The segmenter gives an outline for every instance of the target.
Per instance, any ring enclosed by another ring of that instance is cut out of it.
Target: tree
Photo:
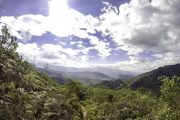
[[[180,78],[179,78],[175,76],[171,78],[165,77],[162,79],[163,85],[161,88],[161,99],[169,104],[169,106],[173,106],[171,107],[175,108],[179,107],[180,110]]]
[[[67,84],[68,86],[69,92],[68,93],[69,95],[73,93],[75,94],[79,101],[82,101],[86,99],[87,93],[86,87],[84,86],[80,83],[73,81],[72,81]]]
[[[161,95],[159,99],[158,109],[155,116],[156,116],[156,119],[176,120],[180,118],[180,110],[179,112],[180,108],[180,78],[175,76],[171,78],[166,77],[162,77],[161,80],[163,83],[163,85],[161,87]]]
[[[12,36],[8,31],[8,29],[6,25],[4,26],[3,27],[1,31],[0,38],[0,80],[4,81],[5,82],[11,81],[9,80],[11,79],[13,70],[12,70],[16,63],[16,59],[19,58],[19,57],[16,51],[17,46],[18,46],[16,42],[16,37]]]
[[[23,76],[29,73],[30,70],[32,69],[30,64],[26,61],[23,61],[22,57],[16,52],[18,45],[16,42],[17,38],[9,33],[8,28],[6,25],[4,25],[1,31],[0,36],[0,80],[4,82],[7,82],[16,81],[17,84],[15,84],[19,87],[23,79]]]
[[[16,52],[16,50],[18,46],[16,42],[17,38],[11,35],[8,30],[7,26],[6,25],[4,26],[3,27],[1,31],[0,40],[0,56],[5,58],[5,56],[12,57],[13,57]]]

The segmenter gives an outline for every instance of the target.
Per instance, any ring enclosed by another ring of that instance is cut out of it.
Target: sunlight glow
[[[65,36],[69,34],[69,30],[73,29],[72,28],[73,21],[72,18],[72,11],[69,6],[67,2],[69,1],[66,0],[49,0],[49,14],[48,18],[49,22],[48,21],[49,27],[52,27],[52,31],[50,31],[57,35]]]
[[[68,12],[70,8],[69,7],[67,3],[67,0],[49,0],[49,16],[55,19],[61,20],[58,18],[67,18],[68,16]]]

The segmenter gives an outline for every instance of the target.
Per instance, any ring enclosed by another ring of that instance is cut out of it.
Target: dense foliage
[[[17,45],[16,38],[10,35],[6,26],[4,26],[1,32],[0,39],[0,120],[84,120],[134,120],[132,119],[141,120],[178,120],[180,117],[180,78],[176,77],[168,78],[166,77],[160,78],[163,83],[160,89],[161,93],[159,97],[154,96],[152,93],[145,89],[141,88],[135,91],[133,91],[128,88],[124,88],[115,90],[104,88],[92,87],[88,87],[81,84],[77,82],[72,81],[65,85],[60,85],[46,75],[41,73],[37,72],[33,66],[21,58],[16,51]]]

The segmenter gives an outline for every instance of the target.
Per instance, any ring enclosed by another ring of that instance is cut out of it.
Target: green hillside
[[[33,65],[23,60],[21,56],[15,51],[18,46],[16,42],[16,38],[10,35],[6,26],[4,26],[1,32],[0,37],[0,120],[136,120],[178,120],[180,117],[180,78],[176,77],[168,78],[166,77],[162,78],[163,85],[160,88],[161,95],[158,97],[154,96],[151,92],[145,89],[139,89],[135,91],[128,88],[124,88],[120,90],[115,90],[104,88],[92,87],[86,86],[78,82],[72,81],[64,85],[60,85],[54,80],[50,78],[45,74],[43,74],[37,71],[36,70]]]
[[[94,85],[93,86],[105,88],[116,89],[121,88],[127,86],[125,82],[122,81],[124,80],[119,79],[117,80],[107,81],[103,81]]]
[[[177,76],[180,77],[180,64],[175,64],[177,65],[170,65],[162,67],[159,68],[154,70],[137,76],[133,78],[129,79],[130,85],[131,88],[134,89],[143,88],[141,87],[149,89],[156,95],[160,95],[160,87],[162,84],[162,80],[161,82],[160,77],[164,76],[169,77]]]

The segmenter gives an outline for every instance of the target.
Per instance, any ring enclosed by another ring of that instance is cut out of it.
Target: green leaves
[[[166,77],[162,77],[161,80],[163,83],[163,85],[161,87],[161,95],[159,99],[160,105],[161,105],[163,106],[159,106],[159,108],[157,112],[159,114],[156,117],[163,119],[172,120],[176,120],[180,118],[180,78],[175,76],[171,78]]]
[[[15,53],[16,49],[18,46],[16,42],[16,37],[10,35],[10,34],[6,25],[4,26],[3,27],[1,31],[0,40],[0,52],[1,50],[0,54],[2,55],[6,55],[10,56]]]
[[[163,85],[161,87],[161,100],[167,102],[170,106],[175,107],[179,107],[180,109],[180,78],[179,78],[175,76],[171,78],[163,77],[165,78],[162,78]]]

